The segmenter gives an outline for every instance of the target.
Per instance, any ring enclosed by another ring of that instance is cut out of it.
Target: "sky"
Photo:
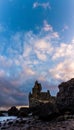
[[[28,94],[31,90],[34,85],[35,80],[37,80],[42,84],[43,90],[44,91],[50,90],[51,94],[52,95],[56,95],[58,91],[58,86],[61,82],[66,81],[72,78],[74,78],[74,0],[21,0],[0,0],[0,107],[6,106],[19,105],[28,105]]]

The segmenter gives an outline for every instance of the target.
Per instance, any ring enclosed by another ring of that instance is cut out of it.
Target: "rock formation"
[[[67,111],[74,112],[74,78],[66,82],[61,83],[58,87],[59,87],[59,92],[57,94],[57,105],[59,109],[59,110],[63,112],[63,111]]]
[[[18,114],[18,117],[27,117],[30,112],[29,108],[23,107],[21,107]]]
[[[2,112],[0,110],[0,116],[4,116]]]
[[[39,81],[36,81],[34,87],[32,89],[32,94],[30,91],[29,96],[29,107],[34,107],[40,105],[42,103],[47,103],[51,102],[51,103],[55,101],[55,98],[51,96],[49,90],[46,91],[48,92],[44,92],[40,91],[42,90],[42,87],[40,83],[37,82]]]
[[[8,111],[8,115],[11,116],[18,116],[18,112],[19,112],[17,108],[15,106],[11,107]]]
[[[47,92],[42,92],[41,89],[42,91],[42,87],[40,83],[37,82],[39,81],[36,81],[34,87],[32,89],[32,93],[29,93],[29,108],[33,115],[34,117],[36,115],[37,116],[41,119],[47,120],[54,117],[54,114],[55,116],[58,112],[58,110],[56,104],[55,97],[54,97],[50,95],[50,91],[48,89]]]

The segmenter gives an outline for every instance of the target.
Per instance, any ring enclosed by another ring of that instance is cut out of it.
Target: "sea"
[[[14,120],[18,117],[14,116],[1,116],[0,118],[0,122],[6,121],[7,119],[10,120]]]
[[[4,116],[0,116],[0,122],[6,121],[7,119],[10,120],[14,120],[18,117],[14,116],[8,116],[8,113],[3,113]],[[0,111],[6,111],[12,107],[0,107]],[[23,106],[16,106],[16,108],[20,109],[22,107],[30,107],[27,105]]]

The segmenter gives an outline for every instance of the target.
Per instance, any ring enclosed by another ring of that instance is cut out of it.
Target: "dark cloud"
[[[59,83],[55,84],[54,78],[53,81],[51,80],[48,82],[47,80],[41,81],[43,80],[38,81],[42,84],[43,91],[45,91],[49,90],[52,96],[56,96],[58,89],[58,84]]]
[[[17,87],[13,86],[10,82],[4,79],[0,79],[0,106],[6,106],[19,105],[26,105],[28,102],[27,98],[27,94],[26,93],[21,91],[19,88],[20,87]]]

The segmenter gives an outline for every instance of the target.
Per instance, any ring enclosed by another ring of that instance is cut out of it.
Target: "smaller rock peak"
[[[29,105],[30,107],[34,107],[41,104],[42,103],[55,102],[55,100],[52,96],[51,98],[50,92],[48,89],[47,92],[40,91],[42,90],[42,87],[40,83],[39,84],[37,80],[36,80],[33,88],[32,89],[32,93],[29,93]]]
[[[38,81],[36,79],[35,84],[38,84]]]

